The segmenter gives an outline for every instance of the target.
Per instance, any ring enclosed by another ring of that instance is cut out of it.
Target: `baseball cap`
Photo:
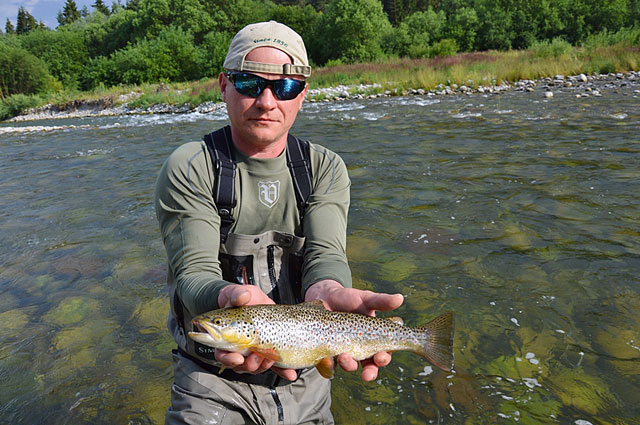
[[[247,25],[236,34],[231,43],[223,65],[226,70],[247,71],[288,75],[302,75],[309,78],[311,72],[304,43],[300,35],[286,25],[273,21],[268,21]],[[275,47],[290,56],[293,64],[274,64],[249,61],[245,60],[246,55],[256,47]]]

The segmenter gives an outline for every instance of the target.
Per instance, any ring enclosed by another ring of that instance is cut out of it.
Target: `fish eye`
[[[220,325],[222,324],[222,320],[219,318],[215,318],[217,319],[214,319],[213,323],[216,325]]]

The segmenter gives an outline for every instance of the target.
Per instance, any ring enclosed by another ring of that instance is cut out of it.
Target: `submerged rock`
[[[63,300],[55,307],[50,310],[44,317],[44,321],[63,326],[77,323],[98,311],[99,307],[97,300],[84,297],[72,297]]]
[[[555,394],[562,400],[564,405],[569,406],[595,416],[610,408],[615,409],[615,399],[611,394],[607,384],[599,377],[587,374],[583,369],[579,368],[568,369],[564,368],[552,374],[549,378],[553,385]]]

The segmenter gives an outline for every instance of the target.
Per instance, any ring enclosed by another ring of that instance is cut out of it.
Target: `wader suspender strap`
[[[286,155],[287,157],[287,164],[291,174],[294,186],[301,221],[304,216],[305,211],[309,197],[312,191],[311,171],[309,150],[309,146],[308,142],[301,141],[292,135],[288,135]]]
[[[235,220],[231,214],[232,209],[236,206],[235,186],[234,182],[237,168],[233,147],[230,127],[226,126],[214,132],[204,136],[204,140],[208,149],[214,167],[215,177],[213,192],[213,196],[221,220],[220,229],[220,235],[221,243],[226,242],[228,234]]]
[[[237,168],[234,154],[230,127],[227,126],[203,137],[214,165],[215,177],[213,189],[213,196],[221,219],[220,236],[221,243],[224,243],[235,220],[231,214],[232,209],[236,206],[235,184],[234,182]],[[310,162],[309,143],[288,134],[286,155],[288,168],[292,177],[300,218],[303,218],[309,197],[312,191],[312,174]]]

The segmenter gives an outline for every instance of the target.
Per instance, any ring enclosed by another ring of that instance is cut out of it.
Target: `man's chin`
[[[252,125],[245,128],[247,136],[256,143],[263,144],[261,145],[268,144],[278,141],[282,135],[281,129],[275,123],[270,125]]]

